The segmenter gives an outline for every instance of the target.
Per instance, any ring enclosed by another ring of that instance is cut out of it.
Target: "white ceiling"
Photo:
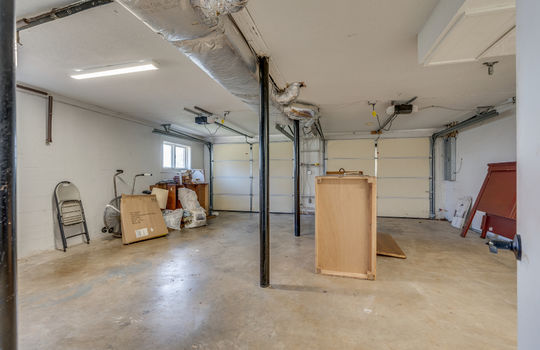
[[[493,76],[488,76],[486,68],[479,62],[431,67],[418,65],[416,37],[438,0],[370,0],[366,1],[350,0],[331,1],[315,0],[249,0],[248,8],[271,53],[271,58],[287,81],[305,81],[307,85],[300,98],[321,106],[323,128],[326,134],[375,130],[377,121],[371,115],[368,100],[378,100],[377,110],[384,120],[384,110],[391,100],[404,100],[417,95],[420,108],[431,105],[441,105],[459,109],[471,109],[480,105],[493,105],[515,94],[515,56],[500,57]],[[21,32],[23,46],[19,48],[18,80],[76,99],[144,119],[179,124],[202,134],[208,132],[194,124],[192,116],[182,111],[183,107],[199,106],[218,113],[231,110],[230,121],[253,133],[258,131],[258,116],[211,79],[195,65],[117,4],[103,6]],[[129,61],[152,58],[160,64],[161,70],[100,79],[78,81],[68,78],[73,69]],[[431,108],[409,116],[400,116],[391,127],[396,130],[407,129],[441,128],[448,122],[464,118],[465,111],[451,111]],[[17,0],[17,17],[43,11],[72,1]]]

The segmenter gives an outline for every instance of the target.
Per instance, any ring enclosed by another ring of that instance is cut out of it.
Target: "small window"
[[[168,142],[164,142],[163,145],[163,163],[162,161],[163,168],[170,169],[189,169],[191,165],[190,162],[191,153],[191,148],[187,146],[172,143]]]

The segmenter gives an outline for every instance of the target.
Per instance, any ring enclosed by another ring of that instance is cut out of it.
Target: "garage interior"
[[[520,264],[536,262],[529,250],[539,246],[520,222],[535,211],[520,203],[521,180],[520,131],[527,133],[526,119],[516,123],[519,110],[531,120],[536,114],[533,106],[540,76],[532,58],[516,65],[516,49],[533,47],[540,30],[528,13],[540,14],[540,7],[527,0],[498,0],[265,1],[261,0],[3,0],[2,67],[9,63],[11,48],[15,48],[11,85],[13,108],[3,107],[3,193],[1,349],[67,349],[517,349],[537,349],[530,331],[537,302],[523,313],[518,301]],[[529,85],[519,88],[519,67],[530,77]],[[534,35],[519,34],[520,20]],[[530,7],[519,16],[520,1]],[[516,224],[516,206],[520,207],[520,221]],[[522,93],[529,100],[520,107]],[[534,165],[539,156],[530,152]]]

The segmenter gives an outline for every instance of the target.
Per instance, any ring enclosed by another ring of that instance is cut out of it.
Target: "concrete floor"
[[[258,240],[258,218],[257,214],[221,213],[208,227],[172,233],[167,237],[125,246],[118,239],[94,240],[90,246],[82,245],[69,248],[67,253],[51,251],[20,262],[19,269],[19,339],[21,349],[412,349],[514,349],[516,345],[516,266],[512,253],[489,254],[484,240],[472,232],[465,240],[447,222],[384,218],[379,220],[379,231],[391,233],[409,257],[405,260],[378,257],[376,282],[318,275],[314,273],[314,216],[303,216],[303,237],[292,237],[292,215],[271,215],[271,289],[259,289]]]

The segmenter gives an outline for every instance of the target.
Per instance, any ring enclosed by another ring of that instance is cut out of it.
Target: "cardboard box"
[[[123,194],[121,202],[122,240],[124,244],[127,244],[157,237],[167,235],[168,231],[155,195],[127,195]]]

